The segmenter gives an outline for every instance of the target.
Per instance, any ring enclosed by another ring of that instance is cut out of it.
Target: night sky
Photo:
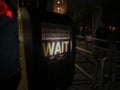
[[[120,9],[119,0],[67,0],[68,5],[67,6],[70,11],[72,11],[76,9],[76,8],[80,8],[80,7],[88,5],[90,7],[95,7],[102,6],[104,8],[103,13],[103,18],[105,21],[109,21],[105,23],[111,22],[115,22],[116,24],[116,19],[119,23],[120,19],[120,16],[119,18],[120,14]],[[47,0],[47,10],[53,11],[53,0]],[[11,4],[13,5],[13,8],[17,9],[16,1],[18,0],[12,0]],[[9,1],[11,0],[7,0],[5,1]]]
[[[97,6],[103,1],[101,0],[67,0],[68,5],[67,3],[68,9],[73,10],[78,7],[84,6],[87,5],[91,5],[93,8],[93,6]],[[53,1],[54,0],[47,0],[47,9],[51,11],[52,11],[52,7],[53,3],[52,5]]]
[[[68,0],[68,8],[74,8],[87,5],[92,6],[96,6],[100,4],[100,0]]]

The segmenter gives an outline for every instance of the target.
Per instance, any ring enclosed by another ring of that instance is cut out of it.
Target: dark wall
[[[103,11],[103,15],[102,19],[103,23],[108,24],[116,24],[120,23],[120,8],[119,1],[117,0],[105,0],[103,3],[103,9],[104,7]]]

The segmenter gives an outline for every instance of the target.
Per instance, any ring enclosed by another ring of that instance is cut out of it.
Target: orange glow
[[[114,31],[112,32],[116,31],[116,27],[112,27],[111,31]]]
[[[117,30],[117,27],[110,25],[109,24],[108,29],[113,32]]]
[[[64,14],[66,13],[67,7],[67,0],[54,0],[53,6],[53,10],[55,13]]]

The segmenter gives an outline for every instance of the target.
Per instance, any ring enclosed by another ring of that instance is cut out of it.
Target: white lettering
[[[69,41],[60,41],[62,42],[56,41],[58,42],[53,42],[49,43],[51,42],[46,43],[42,43],[43,48],[44,56],[48,56],[51,55],[49,56],[55,55],[59,53],[60,54],[67,52],[68,52]]]

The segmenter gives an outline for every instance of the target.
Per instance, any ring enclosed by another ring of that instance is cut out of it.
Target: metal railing
[[[111,42],[106,40],[95,38],[94,38],[90,36],[88,36],[84,37],[79,35],[80,36],[76,36],[76,50],[80,52],[85,53],[84,55],[86,55],[84,56],[90,55],[94,57],[95,58],[89,61],[93,62],[97,62],[94,64],[97,64],[96,67],[98,64],[99,68],[99,69],[97,73],[98,74],[100,75],[97,77],[95,77],[90,74],[79,65],[78,62],[75,64],[75,69],[76,67],[79,71],[92,80],[97,84],[93,86],[95,87],[93,88],[98,88],[94,90],[103,90],[104,86],[104,78],[108,76],[106,75],[105,71],[105,68],[108,67],[110,68],[106,71],[109,73],[109,72],[111,73],[115,71],[112,71],[112,69],[113,59],[120,58],[119,56],[117,57],[116,58],[116,53],[119,53],[120,55],[120,50],[118,49],[120,44],[120,41]],[[107,66],[108,65],[107,62],[111,65]],[[103,45],[102,45],[104,42],[105,46]],[[84,45],[81,44],[85,43],[84,44]],[[112,88],[112,87],[113,86],[109,87]],[[101,42],[102,44],[100,45]],[[95,74],[96,76],[96,71]],[[96,68],[98,68],[97,66]],[[93,49],[90,49],[91,48]]]

